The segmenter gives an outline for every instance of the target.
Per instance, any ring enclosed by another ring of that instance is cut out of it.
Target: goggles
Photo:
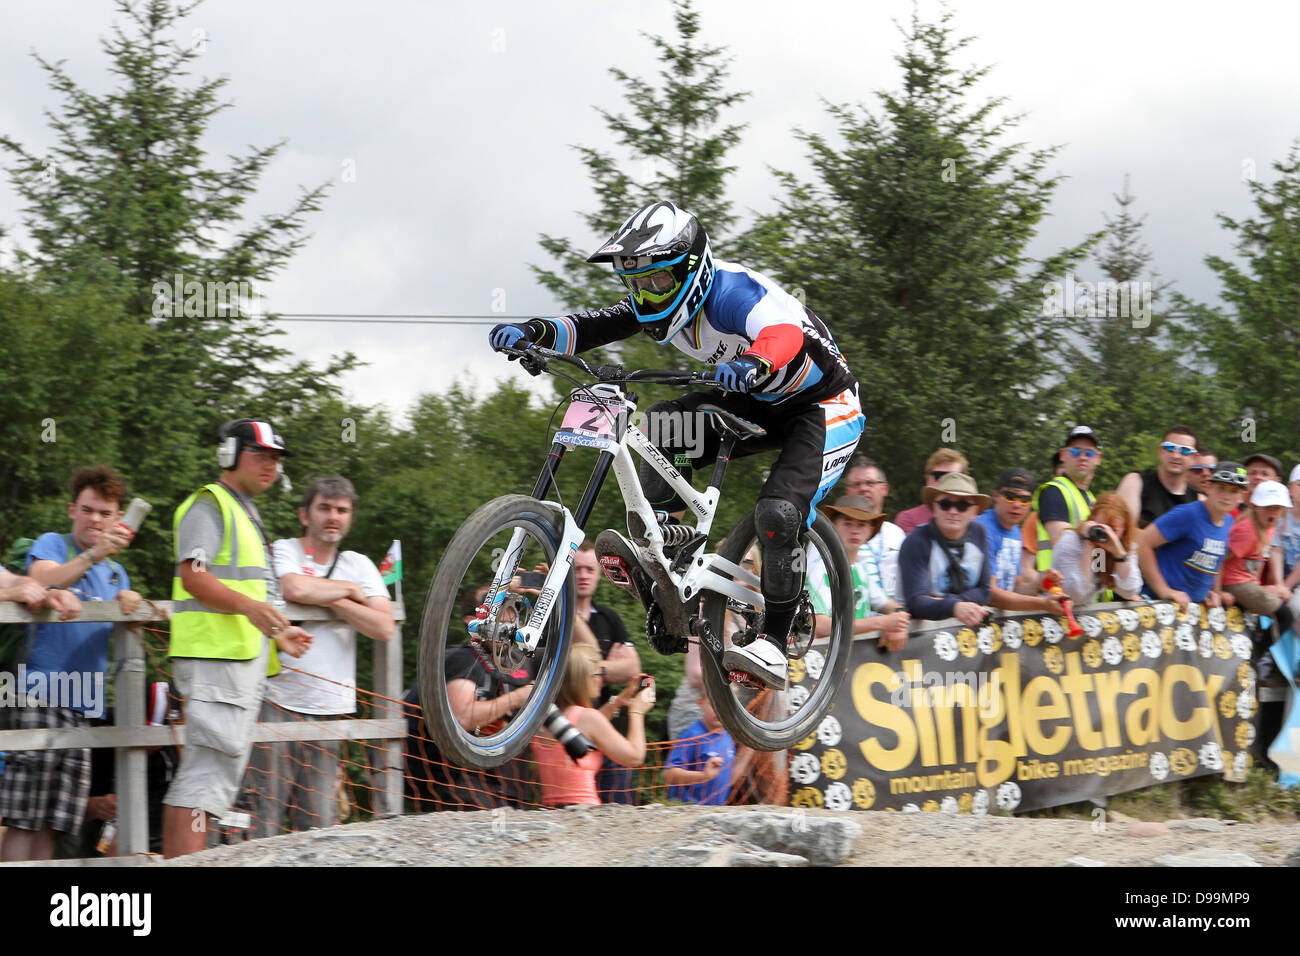
[[[1077,458],[1082,457],[1086,459],[1092,459],[1098,456],[1101,452],[1097,449],[1091,448],[1082,448],[1073,446],[1066,449],[1072,457]]]
[[[624,269],[616,269],[616,273],[643,312],[653,313],[669,306],[680,291],[681,283],[674,273],[674,267],[680,260],[664,263],[657,268],[653,268],[655,260],[649,257],[625,258],[618,263]]]
[[[1249,479],[1243,469],[1229,470],[1224,469],[1216,471],[1211,475],[1210,481],[1213,482],[1229,484],[1244,488],[1249,486]]]
[[[1193,455],[1196,451],[1194,447],[1168,442],[1162,442],[1160,447],[1166,452],[1177,452],[1183,456],[1188,457]]]

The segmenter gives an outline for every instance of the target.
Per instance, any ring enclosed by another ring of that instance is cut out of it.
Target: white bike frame
[[[562,429],[555,435],[555,441],[582,447],[591,447],[613,456],[612,466],[627,510],[639,515],[650,543],[645,548],[632,543],[642,562],[654,562],[664,569],[683,602],[698,598],[701,591],[710,590],[762,610],[763,604],[758,576],[715,553],[697,555],[682,573],[670,570],[671,561],[664,553],[664,538],[654,510],[643,492],[631,450],[635,450],[668,483],[697,518],[696,531],[708,537],[720,498],[720,487],[711,485],[702,493],[697,491],[633,423],[637,407],[620,388],[597,384],[588,389],[608,405],[622,409],[627,423],[620,437],[607,436],[595,437]],[[518,630],[516,639],[528,653],[534,652],[545,630],[556,598],[572,569],[573,558],[585,536],[569,509],[559,502],[540,501],[562,515],[564,527],[556,558],[548,572],[528,624]],[[507,586],[521,555],[527,532],[517,528],[498,567],[486,600],[491,604],[493,615],[507,593]]]

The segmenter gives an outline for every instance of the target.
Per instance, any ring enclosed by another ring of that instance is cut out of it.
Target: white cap
[[[1255,507],[1266,507],[1278,505],[1288,508],[1293,507],[1287,487],[1279,482],[1270,480],[1261,482],[1255,489],[1250,498],[1250,506]]]
[[[1289,478],[1288,483],[1294,483],[1300,480],[1300,463],[1293,468]]]

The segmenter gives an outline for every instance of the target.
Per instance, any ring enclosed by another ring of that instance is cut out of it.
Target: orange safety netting
[[[357,719],[402,717],[407,731],[401,740],[348,740],[341,731],[336,739],[309,741],[285,740],[255,744],[236,809],[250,814],[249,827],[218,826],[221,840],[235,841],[388,815],[389,772],[401,777],[402,813],[503,808],[544,809],[537,765],[530,749],[491,772],[468,770],[445,761],[423,722],[417,691],[413,688],[400,701],[357,687]],[[674,746],[685,741],[647,742],[645,765],[634,769],[617,768],[599,778],[602,801],[629,804],[672,803],[662,769]],[[788,786],[784,752],[764,753],[736,746],[736,765],[740,768],[731,788],[727,804],[787,804]],[[311,717],[264,702],[259,719],[262,724],[320,722],[323,731],[348,720]],[[165,629],[143,628],[147,655],[162,679],[169,679]],[[775,695],[761,693],[750,706],[760,708],[772,706]],[[282,661],[283,675],[305,674]],[[171,705],[180,709],[184,704],[173,688]]]

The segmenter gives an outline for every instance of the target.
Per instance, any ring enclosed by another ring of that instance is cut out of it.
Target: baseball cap
[[[277,451],[288,458],[292,455],[286,448],[282,437],[269,422],[249,419],[239,419],[224,425],[220,433],[222,438],[234,437],[240,439],[240,448],[259,448]]]
[[[1272,467],[1275,473],[1280,476],[1282,473],[1282,466],[1280,460],[1268,454],[1256,452],[1246,457],[1243,462],[1243,465],[1248,468],[1252,461],[1262,461]]]
[[[1267,507],[1277,505],[1287,508],[1292,508],[1290,495],[1285,486],[1279,482],[1270,480],[1261,482],[1251,494],[1250,503],[1251,507]]]
[[[1033,491],[1036,486],[1034,476],[1028,470],[1021,468],[1006,468],[999,475],[995,489],[1008,488],[1015,488],[1029,491]]]
[[[1080,438],[1085,438],[1091,440],[1096,447],[1100,448],[1100,442],[1094,430],[1085,425],[1077,425],[1070,431],[1061,447],[1067,446],[1073,440]]]

